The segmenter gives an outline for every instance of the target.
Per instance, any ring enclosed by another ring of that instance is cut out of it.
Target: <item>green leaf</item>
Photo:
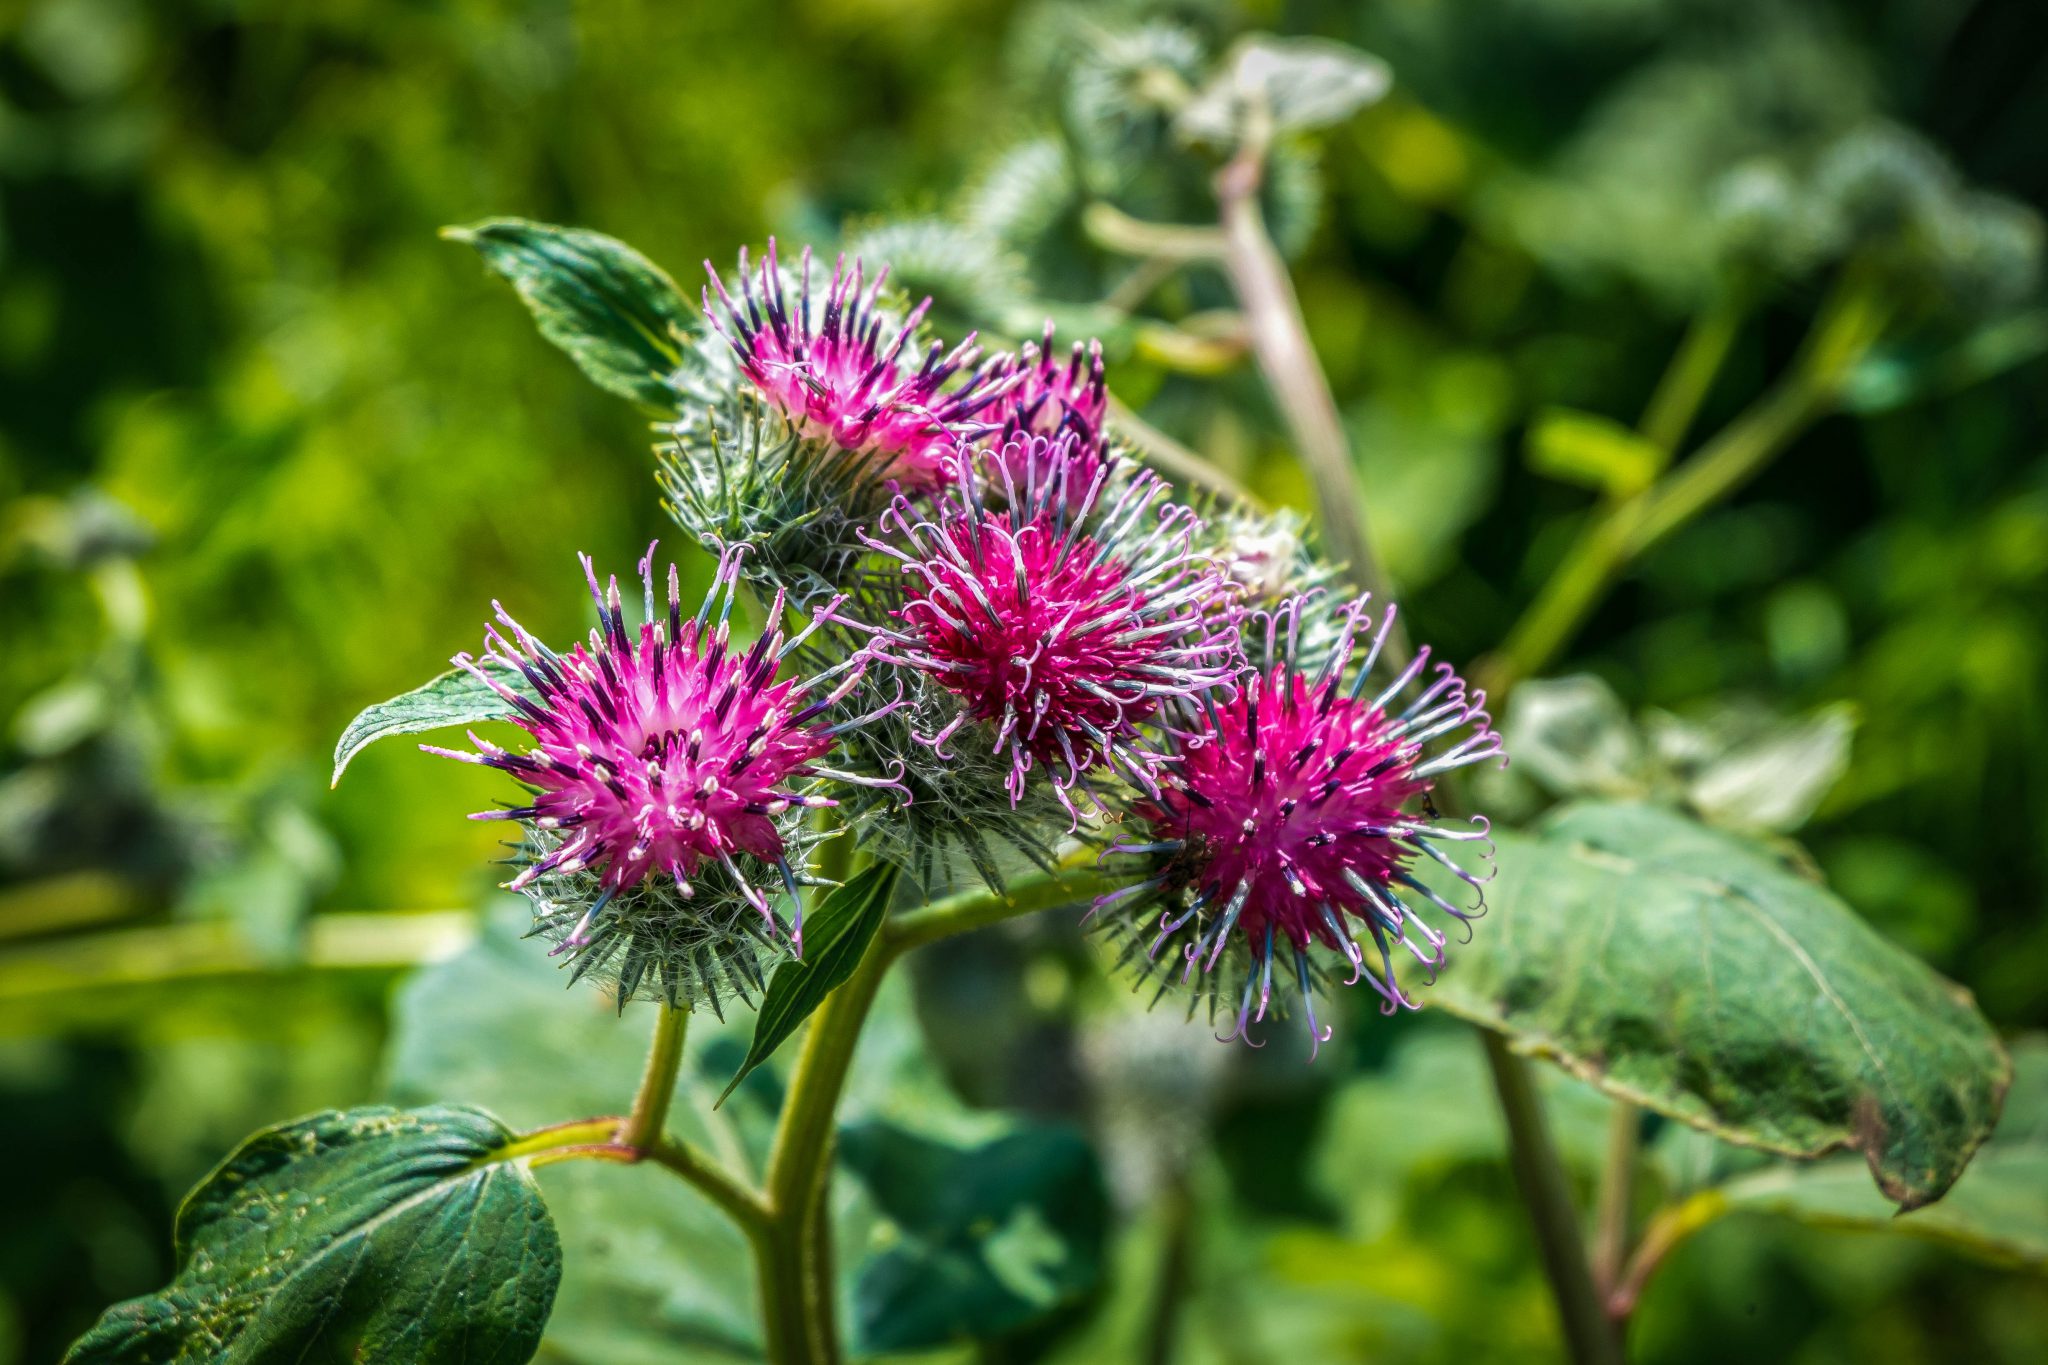
[[[1648,486],[1666,463],[1666,452],[1637,432],[1604,416],[1554,406],[1539,413],[1531,424],[1525,441],[1528,465],[1539,474],[1620,497],[1630,496]]]
[[[525,932],[531,912],[515,897],[501,896],[474,946],[413,975],[396,996],[386,1068],[387,1099],[415,1105],[458,1095],[485,1104],[522,1129],[621,1109],[633,1092],[643,1066],[655,1008],[636,1002],[621,1017],[606,996],[585,986],[565,990],[566,975]],[[566,1359],[610,1365],[669,1365],[675,1361],[760,1360],[755,1277],[746,1240],[692,1188],[656,1169],[580,1160],[549,1165],[537,1172],[564,1242],[564,1274],[545,1340]],[[666,1128],[743,1180],[755,1181],[766,1167],[783,1086],[779,1056],[758,1068],[724,1108],[713,1111],[712,1100],[747,1049],[751,1020],[698,1014],[690,1021],[680,1085]],[[982,1141],[1002,1130],[1001,1118],[965,1111],[931,1066],[903,973],[885,979],[862,1033],[841,1109],[849,1121],[887,1115],[964,1143]],[[840,1181],[833,1190],[838,1265],[852,1268],[868,1250],[877,1215],[856,1181]],[[852,1320],[852,1299],[842,1290],[843,1319]]]
[[[1537,835],[1500,835],[1492,912],[1428,998],[1454,1013],[1505,1033],[1518,1049],[1545,1057],[1614,1094],[1734,1142],[1788,1155],[1815,1156],[1846,1147],[1862,1153],[1885,1196],[1907,1209],[1930,1203],[1953,1184],[1996,1121],[2010,1074],[2009,1061],[1969,994],[1872,930],[1840,900],[1748,841],[1654,806],[1587,802],[1561,810]]]
[[[717,1101],[719,1105],[852,973],[886,918],[899,871],[895,865],[877,861],[832,892],[804,922],[805,956],[784,961],[772,975],[757,1014],[754,1037],[740,1067]]]
[[[1057,1125],[1024,1127],[971,1149],[937,1141],[881,1121],[843,1129],[839,1142],[840,1160],[860,1178],[902,1240],[864,1261],[857,1274],[855,1308],[859,1349],[871,1353],[918,1350],[953,1342],[988,1339],[1027,1327],[1089,1294],[1100,1277],[1108,1217],[1107,1198],[1093,1153],[1079,1133]]]
[[[567,353],[589,379],[608,391],[660,412],[672,410],[675,396],[666,381],[682,361],[680,336],[692,325],[693,311],[668,274],[623,243],[599,233],[512,218],[502,218],[443,230],[443,237],[470,245],[520,293],[544,337]]]
[[[1893,1231],[1929,1238],[1992,1261],[2048,1269],[2048,1037],[2034,1035],[2013,1047],[2015,1080],[2003,1122],[1954,1188],[1936,1204],[1900,1215],[1873,1190],[1856,1161],[1841,1158],[1803,1165],[1782,1165],[1733,1180],[1720,1190],[1730,1208],[1763,1210],[1818,1224]]]
[[[510,718],[517,714],[515,706],[473,674],[458,667],[441,674],[416,689],[364,709],[347,725],[336,746],[331,785],[337,785],[353,757],[372,742],[395,735],[418,733],[440,728]],[[522,677],[499,668],[504,683],[515,692],[531,697],[536,695],[531,685]]]
[[[572,990],[540,944],[520,937],[531,915],[508,898],[473,948],[415,974],[397,993],[387,1065],[387,1096],[401,1103],[424,1103],[456,1095],[476,1098],[516,1125],[532,1128],[575,1117],[619,1112],[633,1095],[644,1061],[654,1008],[635,1004],[621,1017],[610,1000],[583,984]],[[581,1161],[548,1165],[536,1173],[560,1222],[566,1270],[546,1339],[571,1359],[615,1365],[664,1365],[675,1360],[760,1359],[749,1248],[738,1231],[689,1187],[657,1170]],[[743,1173],[765,1157],[765,1135],[744,1130],[752,1109],[736,1104],[732,1118],[707,1113],[719,1053],[740,1047],[708,1017],[692,1019],[682,1079],[667,1129]]]
[[[241,1365],[399,1360],[429,1365],[519,1365],[535,1353],[561,1276],[560,1246],[548,1211],[524,1165],[499,1155],[515,1136],[494,1117],[474,1109],[438,1106],[410,1111],[378,1107],[328,1112],[263,1130],[250,1138],[186,1198],[174,1229],[178,1275],[166,1290],[113,1307],[65,1358],[68,1365],[230,1360]]]

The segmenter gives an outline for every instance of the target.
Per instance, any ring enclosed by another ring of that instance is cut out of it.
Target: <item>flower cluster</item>
[[[1020,861],[1049,870],[1093,845],[1099,864],[1131,873],[1088,914],[1145,976],[1190,986],[1190,1002],[1235,1009],[1235,1037],[1297,1001],[1318,1047],[1315,995],[1325,982],[1367,983],[1388,1010],[1414,1003],[1394,964],[1405,952],[1430,974],[1483,903],[1478,896],[1488,826],[1440,815],[1432,793],[1443,773],[1502,753],[1479,696],[1425,651],[1401,658],[1392,613],[1342,598],[1298,520],[1213,501],[1188,503],[1111,434],[1103,348],[1044,336],[1004,355],[925,336],[926,303],[904,309],[859,262],[838,261],[819,289],[808,250],[789,274],[773,246],[729,286],[713,271],[686,399],[703,407],[669,425],[663,481],[675,519],[718,558],[709,593],[687,617],[674,567],[659,609],[651,551],[641,565],[645,621],[629,631],[616,581],[603,587],[584,561],[599,623],[586,642],[557,655],[500,610],[481,659],[459,658],[533,740],[520,752],[477,738],[460,758],[506,770],[529,788],[524,802],[483,816],[522,824],[512,881],[578,974],[601,968],[625,999],[640,990],[713,1003],[757,990],[770,957],[802,951],[802,887],[816,882],[810,852],[836,826],[934,892],[975,875],[997,888]],[[743,597],[759,634],[743,647],[729,618]]]

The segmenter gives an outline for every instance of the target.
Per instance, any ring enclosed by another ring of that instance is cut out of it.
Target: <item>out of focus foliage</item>
[[[1667,456],[1630,433],[1689,325],[1727,325],[1730,349],[1694,429],[1713,430],[1781,370],[1848,257],[1898,274],[1901,323],[1826,419],[1739,498],[1654,551],[1577,642],[1568,683],[1523,693],[1507,803],[1590,796],[1675,802],[1720,825],[1798,836],[1844,902],[1974,993],[2008,1034],[2048,1026],[2048,407],[2048,319],[2031,272],[2048,185],[2048,24],[2024,0],[1503,0],[980,7],[953,0],[716,6],[617,0],[319,6],[214,0],[27,0],[0,29],[0,1126],[13,1185],[0,1242],[0,1362],[52,1360],[104,1304],[165,1283],[172,1201],[246,1131],[316,1107],[443,1098],[414,1040],[382,1059],[399,974],[469,945],[494,845],[459,815],[489,802],[489,779],[382,745],[329,795],[325,761],[347,716],[436,672],[500,597],[544,637],[578,624],[572,554],[623,560],[661,531],[646,429],[555,354],[440,226],[509,213],[612,232],[675,265],[775,234],[889,259],[947,328],[1034,334],[1049,300],[1065,334],[1102,333],[1118,399],[1271,499],[1314,510],[1209,274],[1147,280],[1090,236],[1087,205],[1194,223],[1214,210],[1173,146],[1148,90],[1199,75],[1245,26],[1351,41],[1387,60],[1392,94],[1308,144],[1282,144],[1265,195],[1360,459],[1375,533],[1411,613],[1453,658],[1491,650],[1591,506]],[[963,940],[920,980],[918,1008],[959,1097],[1089,1123],[1119,1203],[1107,1289],[1001,1359],[1122,1360],[1169,1339],[1183,1360],[1524,1360],[1555,1334],[1469,1039],[1436,1018],[1343,1030],[1351,1054],[1310,1074],[1282,1047],[1249,1061],[1190,1046],[1172,1019],[1140,1018],[1066,922],[1043,918],[1001,941]],[[2048,1332],[2048,1286],[1919,1241],[1735,1216],[1686,1246],[1646,1300],[1638,1339],[1645,1359],[2034,1360]],[[649,1308],[608,1341],[604,1314],[567,1311],[552,1360],[658,1359],[677,1302],[643,1283]],[[1684,1190],[1725,1153],[1675,1131],[1652,1135],[1659,1193]],[[410,978],[400,1017],[459,1008],[477,957]],[[1566,1154],[1588,1168],[1599,1146],[1600,1100],[1554,1082]],[[1755,1209],[1828,1201],[1748,1176]],[[2000,1130],[2001,1162],[2039,1157]]]

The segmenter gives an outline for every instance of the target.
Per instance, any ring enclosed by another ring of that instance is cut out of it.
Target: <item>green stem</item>
[[[786,1095],[768,1170],[765,1189],[775,1226],[772,1276],[799,1287],[793,1300],[785,1295],[778,1300],[778,1311],[797,1314],[800,1320],[785,1324],[780,1332],[790,1346],[803,1342],[806,1354],[789,1356],[791,1361],[834,1361],[838,1343],[826,1339],[825,1323],[830,1311],[831,1286],[818,1284],[807,1263],[816,1259],[806,1249],[818,1226],[818,1208],[829,1178],[836,1110],[861,1029],[893,957],[883,936],[876,936],[849,978],[830,994],[811,1019]],[[778,1330],[770,1323],[771,1340]]]
[[[1637,430],[1667,456],[1678,449],[1739,334],[1746,311],[1735,293],[1729,292],[1695,316],[1651,398]]]
[[[1255,511],[1264,510],[1261,500],[1229,474],[1196,452],[1150,424],[1112,394],[1108,400],[1111,426],[1138,446],[1150,464],[1230,498]]]
[[[1633,1312],[1649,1280],[1668,1255],[1689,1236],[1728,1213],[1732,1206],[1725,1192],[1717,1188],[1699,1192],[1680,1203],[1666,1208],[1653,1218],[1619,1282],[1608,1297],[1607,1310],[1615,1321],[1625,1321]]]
[[[1608,1317],[1589,1271],[1574,1197],[1551,1139],[1530,1068],[1524,1060],[1511,1053],[1501,1035],[1482,1028],[1481,1035],[1508,1134],[1510,1162],[1519,1191],[1530,1214],[1545,1274],[1551,1285],[1571,1359],[1578,1365],[1620,1365],[1624,1359],[1618,1334]]]
[[[1639,1108],[1626,1101],[1616,1100],[1612,1103],[1597,1203],[1591,1273],[1598,1291],[1604,1299],[1616,1286],[1627,1255],[1641,1119]]]
[[[777,1217],[768,1223],[763,1234],[752,1241],[764,1331],[765,1359],[772,1365],[804,1365],[832,1359],[815,1335],[815,1321],[806,1308],[807,1291],[801,1235]]]
[[[688,1182],[725,1213],[753,1240],[770,1224],[770,1210],[763,1198],[688,1144],[676,1139],[663,1137],[643,1152],[644,1158],[662,1166]]]
[[[1596,514],[1496,654],[1482,667],[1480,681],[1497,703],[1519,681],[1542,672],[1556,660],[1625,569],[1643,554],[1705,510],[1734,493],[1831,406],[1841,378],[1879,336],[1887,314],[1880,301],[1852,274],[1816,321],[1801,356],[1788,377],[1729,424],[1694,455],[1653,486]]]
[[[659,1144],[676,1089],[689,1016],[688,1007],[662,1002],[642,1079],[626,1121],[620,1127],[616,1142],[635,1151],[649,1151]]]
[[[1086,899],[1117,884],[1116,879],[1064,865],[1055,872],[1014,885],[1006,896],[985,889],[962,893],[894,918],[875,938],[850,977],[829,995],[810,1020],[787,1091],[766,1177],[763,1210],[766,1226],[755,1246],[770,1361],[808,1364],[837,1361],[830,1221],[826,1205],[837,1107],[863,1025],[887,971],[902,954],[926,943],[1042,909]]]
[[[1090,900],[1129,879],[1063,864],[1059,871],[1012,885],[1007,896],[984,890],[966,892],[931,903],[921,909],[895,917],[884,930],[885,950],[891,959],[914,948],[957,934],[992,925],[1027,913]]]

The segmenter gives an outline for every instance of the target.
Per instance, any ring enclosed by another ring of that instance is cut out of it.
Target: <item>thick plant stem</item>
[[[810,1365],[838,1360],[830,1218],[826,1204],[838,1105],[861,1030],[887,971],[904,952],[926,943],[1037,910],[1084,900],[1118,883],[1113,878],[1064,866],[1053,873],[1013,885],[1006,896],[985,890],[962,893],[894,918],[874,939],[851,976],[829,995],[811,1019],[789,1084],[766,1179],[761,1234],[754,1239],[766,1339],[771,1362]]]
[[[1540,1257],[1558,1307],[1571,1360],[1577,1365],[1623,1365],[1620,1335],[1609,1318],[1588,1268],[1576,1205],[1553,1144],[1528,1062],[1510,1052],[1503,1037],[1489,1030],[1480,1031],[1509,1138],[1510,1165],[1536,1234]]]
[[[775,1276],[793,1281],[799,1288],[793,1300],[785,1295],[776,1302],[780,1312],[796,1314],[798,1320],[782,1328],[787,1345],[802,1343],[805,1353],[788,1355],[790,1361],[836,1361],[839,1352],[831,1330],[833,1287],[812,1273],[810,1243],[819,1235],[830,1236],[817,1212],[829,1179],[837,1106],[861,1029],[893,957],[885,940],[878,934],[851,976],[828,996],[811,1019],[786,1096],[766,1179],[767,1197],[776,1228],[771,1247]],[[764,1269],[764,1310],[769,1305]]]
[[[1611,1109],[1596,1210],[1591,1272],[1597,1290],[1605,1301],[1617,1284],[1627,1254],[1641,1121],[1640,1109],[1625,1100],[1614,1100]]]
[[[807,1311],[808,1287],[804,1273],[801,1235],[780,1219],[772,1221],[760,1236],[752,1240],[764,1331],[764,1352],[769,1365],[808,1365],[833,1358],[819,1340],[813,1315]]]
[[[1254,351],[1269,388],[1297,446],[1323,509],[1333,548],[1358,583],[1385,603],[1390,593],[1364,521],[1364,493],[1335,401],[1311,346],[1292,281],[1264,222],[1258,196],[1264,168],[1264,139],[1248,136],[1244,148],[1218,172],[1213,186],[1219,203],[1224,250],[1223,264],[1247,321]]]
[[[642,1079],[627,1118],[620,1128],[615,1141],[635,1151],[649,1151],[659,1144],[676,1089],[689,1015],[688,1007],[664,1002],[658,1005],[659,1015]]]

